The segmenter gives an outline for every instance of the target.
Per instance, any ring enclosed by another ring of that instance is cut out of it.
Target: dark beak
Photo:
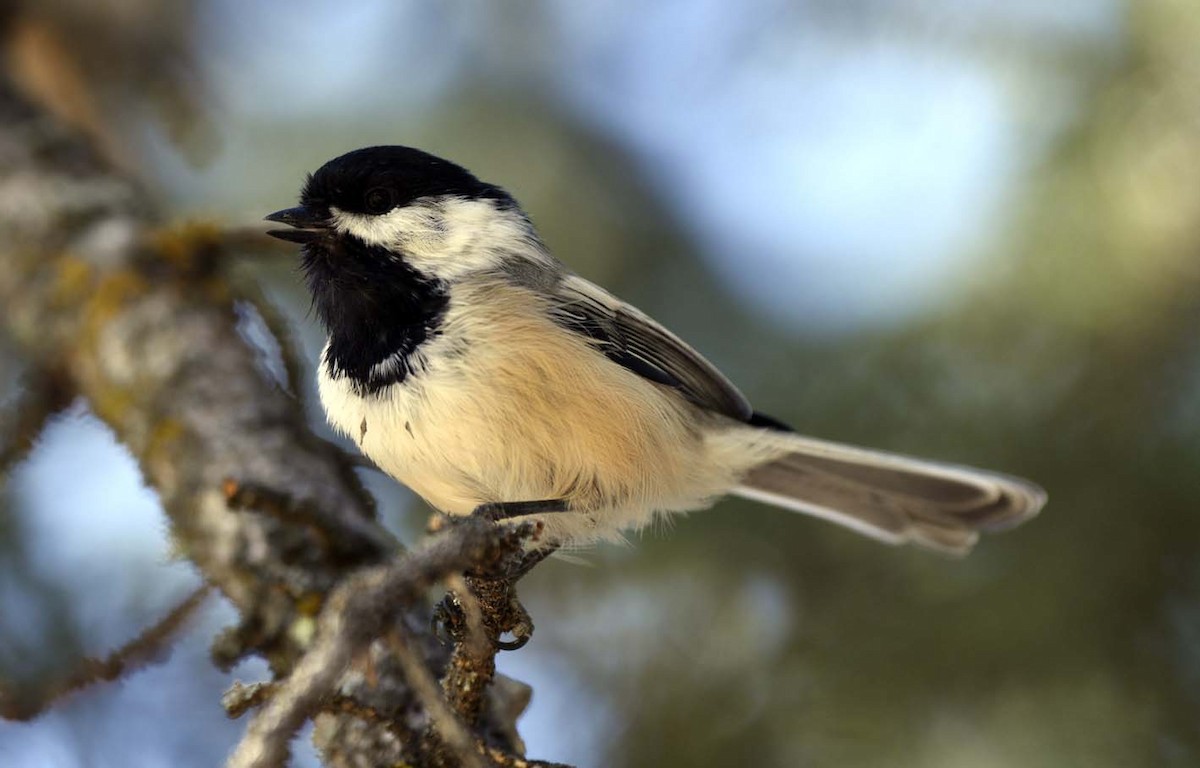
[[[328,218],[321,212],[305,206],[300,206],[278,211],[265,217],[266,221],[284,224],[294,228],[269,230],[268,235],[284,240],[297,243],[307,243],[321,237],[329,227]]]

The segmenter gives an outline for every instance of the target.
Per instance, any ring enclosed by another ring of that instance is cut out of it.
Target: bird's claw
[[[434,608],[430,622],[431,633],[444,645],[461,643],[466,637],[468,630],[466,613],[454,592],[449,592]],[[532,637],[534,626],[529,613],[514,596],[508,606],[509,615],[514,621],[503,634],[511,634],[514,639],[506,640],[496,637],[492,641],[493,646],[499,651],[513,651],[524,647]]]
[[[494,646],[499,650],[510,651],[517,650],[525,646],[532,637],[534,626],[529,614],[520,602],[513,596],[509,606],[510,614],[516,617],[516,621],[507,632],[513,635],[513,640],[508,641],[497,638]]]
[[[486,502],[480,504],[471,512],[471,516],[490,522],[496,523],[506,519],[509,517],[504,505],[498,502]]]
[[[441,643],[445,645],[461,642],[466,633],[466,619],[464,610],[453,592],[448,592],[444,597],[434,608],[430,621],[430,630],[434,637]]]

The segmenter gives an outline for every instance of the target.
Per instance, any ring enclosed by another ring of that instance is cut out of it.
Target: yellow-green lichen
[[[289,637],[295,644],[301,648],[307,648],[311,643],[316,631],[317,623],[313,617],[303,616],[298,618],[290,625],[288,633]]]
[[[222,246],[222,229],[214,223],[203,221],[185,221],[151,231],[147,236],[147,244],[150,251],[181,273],[194,273],[206,270]]]
[[[155,423],[150,433],[145,450],[147,458],[153,460],[171,451],[184,433],[184,427],[178,420],[170,418],[162,418]]]
[[[324,603],[324,596],[316,592],[310,592],[301,596],[296,603],[296,610],[300,615],[310,617],[315,617],[320,611]]]
[[[49,298],[51,305],[59,308],[79,305],[91,291],[95,276],[94,268],[85,261],[70,254],[66,254],[56,260]]]
[[[90,339],[98,338],[100,331],[107,322],[127,308],[131,301],[145,294],[149,289],[149,284],[145,277],[132,269],[124,269],[105,276],[96,286],[93,294],[87,303],[84,314],[85,320],[84,335]]]
[[[120,424],[129,413],[131,407],[137,405],[136,400],[129,391],[120,387],[109,386],[95,388],[89,392],[89,401],[97,416],[110,425]]]

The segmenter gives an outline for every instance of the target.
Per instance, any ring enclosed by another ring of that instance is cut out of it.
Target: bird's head
[[[300,205],[268,215],[266,220],[288,225],[289,229],[271,230],[270,235],[303,245],[304,265],[310,284],[331,281],[344,287],[362,287],[373,281],[387,280],[390,273],[414,270],[425,279],[449,282],[464,274],[493,266],[509,251],[536,241],[528,222],[511,196],[499,187],[480,181],[463,167],[424,152],[404,146],[376,146],[353,151],[329,161],[308,177],[300,194]]]

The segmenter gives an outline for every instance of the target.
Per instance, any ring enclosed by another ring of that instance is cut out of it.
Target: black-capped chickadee
[[[753,410],[744,395],[712,364],[653,319],[572,272],[549,253],[513,197],[452,163],[408,147],[384,146],[356,150],[326,163],[306,180],[298,206],[265,217],[291,227],[270,234],[303,245],[302,262],[317,313],[329,333],[317,374],[321,399],[333,428],[353,439],[375,464],[446,514],[465,515],[482,508],[501,517],[537,516],[551,545],[581,545],[643,526],[658,514],[700,509],[731,493],[833,521],[888,543],[912,542],[945,551],[965,554],[981,531],[1008,528],[1039,512],[1047,497],[1041,488],[1020,478],[815,440]]]

